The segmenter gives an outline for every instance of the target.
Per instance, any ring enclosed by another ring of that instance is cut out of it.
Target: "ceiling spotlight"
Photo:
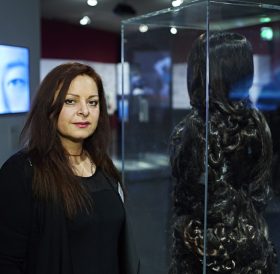
[[[183,0],[174,0],[173,2],[172,0],[172,5],[173,7],[177,7],[181,5],[183,2]]]
[[[80,21],[81,26],[82,25],[86,25],[90,24],[91,21],[89,17],[88,16],[84,16]]]
[[[132,6],[125,3],[119,3],[114,7],[113,11],[116,15],[121,16],[132,16],[136,15],[136,11]]]
[[[147,25],[143,24],[142,23],[139,27],[139,31],[143,33],[148,31],[148,29],[149,29]]]
[[[262,39],[263,40],[267,41],[271,41],[273,38],[273,29],[270,27],[262,27],[260,31],[260,35]]]
[[[177,34],[177,29],[175,27],[171,27],[170,30],[171,34]]]
[[[271,22],[271,18],[269,17],[262,17],[262,19],[261,17],[259,21],[262,23],[267,23]]]
[[[87,0],[87,4],[90,6],[96,6],[98,3],[98,1],[96,0]]]

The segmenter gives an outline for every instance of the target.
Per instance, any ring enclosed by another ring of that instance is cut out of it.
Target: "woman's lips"
[[[83,122],[79,123],[75,123],[73,124],[79,128],[85,128],[89,126],[91,124],[88,122]]]

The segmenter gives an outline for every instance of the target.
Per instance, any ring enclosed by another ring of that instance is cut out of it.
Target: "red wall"
[[[112,32],[99,30],[77,25],[74,25],[63,22],[43,19],[41,24],[42,30],[42,48],[41,53],[43,58],[76,59],[88,60],[92,61],[108,63],[116,63],[120,61],[120,47],[121,43],[120,34]],[[238,29],[235,31],[244,34],[252,43],[254,48],[254,52],[260,54],[270,54],[272,57],[272,67],[276,67],[279,66],[280,61],[280,27],[279,22],[267,24],[267,26],[272,26],[277,36],[274,41],[270,43],[260,40],[259,33],[259,26]],[[190,39],[179,35],[174,41],[173,46],[175,50],[175,56],[173,56],[175,62],[181,60],[186,61],[187,51],[186,41]],[[194,30],[194,40],[197,34]]]
[[[112,32],[94,29],[85,26],[74,25],[58,21],[49,20],[43,19],[41,25],[41,58],[48,58],[71,59],[79,59],[99,62],[108,63],[116,63],[120,61],[120,34]]]

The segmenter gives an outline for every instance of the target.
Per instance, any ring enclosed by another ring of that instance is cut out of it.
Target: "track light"
[[[183,2],[183,0],[174,0],[173,2],[172,0],[172,5],[173,7],[177,7],[181,5]]]
[[[87,4],[90,6],[96,6],[98,3],[98,1],[96,0],[87,0]]]
[[[143,24],[142,23],[139,27],[139,31],[143,33],[148,31],[148,29],[149,29],[147,25]]]
[[[82,25],[86,25],[90,24],[91,21],[89,17],[88,16],[84,16],[80,21],[81,26]]]
[[[177,34],[177,29],[175,27],[171,27],[170,30],[171,34]]]

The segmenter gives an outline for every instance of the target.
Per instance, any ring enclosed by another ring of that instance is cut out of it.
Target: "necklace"
[[[80,154],[72,154],[68,153],[65,155],[70,156],[71,156],[75,157],[82,156],[84,152],[83,148]]]
[[[73,170],[76,175],[83,177],[91,176],[95,173],[96,169],[96,166],[87,151],[82,150],[81,154],[67,154],[69,157],[73,156],[72,160],[71,157],[70,159],[71,165]],[[82,161],[82,158],[74,158],[75,157],[81,157],[82,155],[83,159]]]

